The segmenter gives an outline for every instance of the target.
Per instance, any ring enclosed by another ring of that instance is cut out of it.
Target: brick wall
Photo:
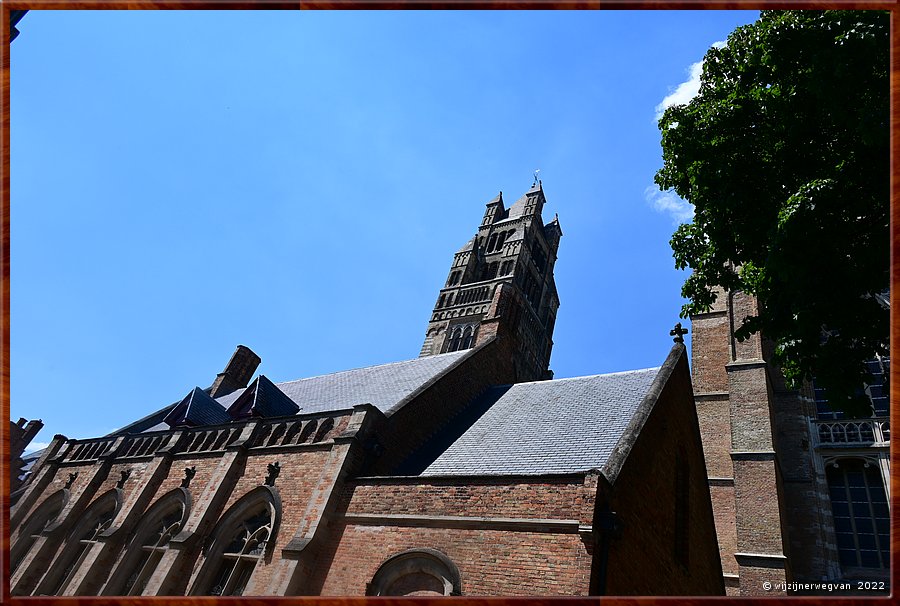
[[[385,559],[403,550],[428,548],[442,551],[459,567],[463,595],[588,595],[592,551],[577,532],[577,523],[590,524],[596,487],[582,476],[515,478],[461,477],[457,478],[364,478],[346,485],[341,509],[348,519],[336,520],[329,550],[318,559],[318,591],[323,595],[361,595]],[[545,528],[541,530],[522,525],[498,529],[497,524],[510,519],[549,520],[573,520],[567,528]],[[434,516],[460,516],[471,519],[460,526]],[[367,522],[353,521],[366,515],[375,517]],[[415,519],[397,519],[406,515]]]
[[[709,489],[700,443],[700,433],[695,414],[686,355],[682,355],[644,426],[614,483],[609,500],[610,509],[619,516],[623,526],[621,537],[610,542],[607,595],[722,595],[724,589]],[[688,470],[687,496],[688,510],[687,536],[688,552],[686,565],[681,559],[676,546],[677,459],[685,459]]]

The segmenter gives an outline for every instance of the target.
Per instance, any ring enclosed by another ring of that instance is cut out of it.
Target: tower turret
[[[517,380],[523,381],[547,378],[553,375],[548,369],[552,346],[552,335],[559,303],[553,273],[561,232],[558,217],[545,226],[540,213],[546,201],[541,182],[537,180],[529,191],[508,208],[504,207],[502,193],[487,202],[482,222],[475,236],[455,253],[445,285],[440,291],[428,325],[420,356],[436,355],[470,348],[494,335],[515,340]]]

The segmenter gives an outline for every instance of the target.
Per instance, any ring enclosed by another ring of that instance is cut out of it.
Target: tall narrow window
[[[207,595],[220,596],[239,596],[243,594],[251,575],[263,553],[271,531],[272,516],[267,506],[263,508],[244,520],[241,525],[233,534],[231,540],[220,555],[220,561],[212,576],[212,583]]]
[[[212,534],[213,540],[198,578],[190,595],[237,596],[243,595],[247,589],[257,564],[265,555],[268,543],[273,542],[280,512],[280,501],[275,488],[268,486],[260,486],[243,497],[222,516]]]
[[[473,327],[469,326],[464,331],[462,337],[462,342],[459,349],[463,350],[470,349],[474,342],[474,332]]]
[[[10,550],[10,575],[15,572],[27,556],[35,542],[46,528],[56,520],[68,500],[68,490],[63,489],[58,491],[43,501],[22,526],[21,530],[16,542]]]
[[[497,240],[498,235],[495,233],[490,236],[487,247],[486,252],[490,253],[494,250]]]
[[[449,343],[448,352],[454,352],[459,350],[462,332],[462,328],[456,327],[451,334],[451,339]]]
[[[112,490],[92,503],[81,517],[80,521],[70,536],[60,555],[49,568],[48,574],[37,589],[36,594],[41,595],[60,595],[67,587],[74,578],[87,553],[96,542],[101,534],[110,527],[119,505],[119,490]]]
[[[845,574],[852,574],[854,569],[886,569],[889,565],[889,512],[886,495],[877,465],[857,459],[843,459],[827,467],[826,474],[830,493],[836,538],[840,562]]]
[[[181,529],[189,509],[190,496],[185,488],[178,488],[159,499],[144,515],[142,520],[134,532],[134,536],[119,567],[114,573],[104,593],[108,595],[142,595],[149,581],[168,547],[169,542]]]
[[[502,250],[505,240],[507,236],[506,232],[500,234],[497,240],[496,249],[498,250]]]

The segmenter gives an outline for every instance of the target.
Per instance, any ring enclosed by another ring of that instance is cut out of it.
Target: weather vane
[[[538,183],[539,179],[539,177],[540,169],[536,169],[533,174],[534,178],[534,183],[532,184],[536,185]]]

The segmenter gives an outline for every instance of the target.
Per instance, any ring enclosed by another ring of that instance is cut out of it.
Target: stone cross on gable
[[[688,333],[688,330],[683,328],[679,321],[675,326],[670,332],[670,336],[674,337],[673,341],[677,343],[684,343],[683,335]]]

